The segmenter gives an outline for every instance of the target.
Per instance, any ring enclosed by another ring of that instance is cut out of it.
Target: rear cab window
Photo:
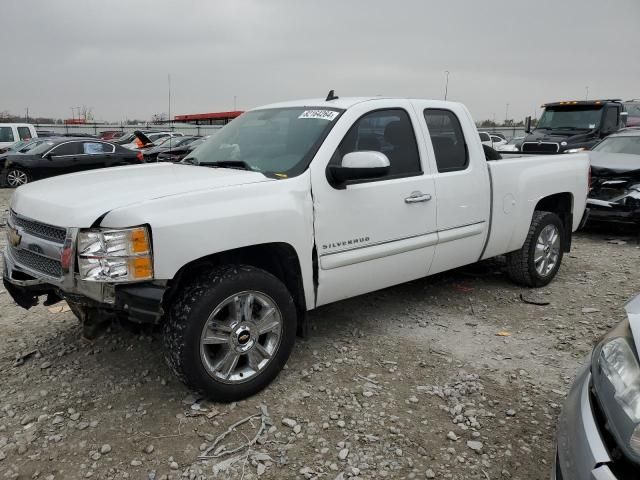
[[[469,156],[468,149],[459,119],[452,111],[444,109],[424,109],[424,115],[435,156],[437,167],[440,173],[463,170],[467,169],[469,162]],[[483,132],[479,135],[482,141]],[[488,141],[489,135],[485,134]]]
[[[20,126],[22,127],[17,127],[18,134],[20,138],[20,140],[27,140],[27,141],[32,139],[32,134],[30,128],[28,127]]]

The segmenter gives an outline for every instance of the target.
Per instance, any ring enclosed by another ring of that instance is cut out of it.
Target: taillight
[[[144,162],[144,156],[142,152],[140,151],[138,151],[136,156],[138,160],[142,162],[143,160]]]

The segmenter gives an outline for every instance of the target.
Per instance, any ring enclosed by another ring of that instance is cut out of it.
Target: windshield
[[[597,128],[600,123],[602,106],[590,105],[585,106],[575,106],[570,108],[562,107],[555,108],[555,107],[545,109],[537,125],[536,129],[582,129],[589,130]]]
[[[604,140],[592,149],[595,151],[609,153],[616,153],[640,155],[640,135],[638,136],[631,136],[609,137]]]
[[[49,149],[55,145],[55,142],[51,141],[43,141],[43,142],[39,144],[33,148],[29,150],[29,154],[38,155],[42,154],[49,150]]]
[[[337,109],[299,107],[257,110],[245,113],[230,123],[188,155],[182,162],[206,166],[239,167],[274,175],[281,178],[298,175],[306,169],[316,149],[335,123],[341,112]]]

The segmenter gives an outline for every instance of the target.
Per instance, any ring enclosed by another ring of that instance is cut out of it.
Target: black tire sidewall
[[[548,212],[542,216],[533,232],[527,255],[527,261],[530,278],[532,279],[534,286],[538,287],[547,285],[554,279],[560,267],[563,257],[565,242],[565,237],[564,226],[561,220],[556,214]],[[545,276],[541,276],[536,270],[534,261],[536,244],[540,234],[545,227],[551,224],[555,225],[558,229],[560,237],[560,249],[557,262],[554,268]]]
[[[202,391],[212,400],[225,402],[238,400],[255,394],[271,383],[287,362],[295,341],[297,317],[295,305],[287,288],[274,276],[260,269],[238,266],[231,279],[227,276],[219,277],[205,292],[191,303],[183,333],[184,345],[182,353],[182,372],[189,384]],[[247,290],[257,291],[270,297],[280,309],[283,321],[283,328],[280,344],[276,353],[265,369],[252,379],[244,383],[226,384],[215,380],[207,371],[200,357],[200,344],[202,331],[209,316],[219,304],[231,296]]]

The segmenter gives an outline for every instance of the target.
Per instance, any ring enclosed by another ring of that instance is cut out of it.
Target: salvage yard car
[[[47,305],[64,298],[89,333],[109,315],[119,315],[135,322],[163,324],[166,361],[179,378],[219,402],[249,397],[270,383],[287,362],[297,333],[305,334],[305,312],[326,304],[505,254],[508,276],[518,284],[534,287],[547,285],[555,276],[585,209],[590,165],[586,154],[567,155],[562,161],[548,156],[487,161],[472,116],[461,103],[387,98],[336,98],[332,91],[326,99],[288,102],[257,108],[232,121],[178,164],[156,163],[68,175],[19,187],[12,197],[8,222],[9,243],[4,254],[4,285],[15,301],[25,309],[36,305],[40,296],[47,295]]]
[[[580,371],[566,400],[559,418],[557,434],[557,455],[552,474],[552,480],[567,480],[600,479],[615,480],[636,479],[640,477],[640,359],[637,354],[640,349],[640,296],[636,296],[625,307],[627,318],[606,335],[594,349],[590,364]]]
[[[592,176],[591,188],[587,199],[588,217],[590,222],[613,222],[640,225],[640,128],[628,128],[608,137],[595,147],[590,153]]]
[[[142,153],[132,151],[113,143],[96,139],[49,138],[24,153],[7,154],[0,162],[0,186],[18,187],[35,180],[73,172],[138,163],[142,162]]]

